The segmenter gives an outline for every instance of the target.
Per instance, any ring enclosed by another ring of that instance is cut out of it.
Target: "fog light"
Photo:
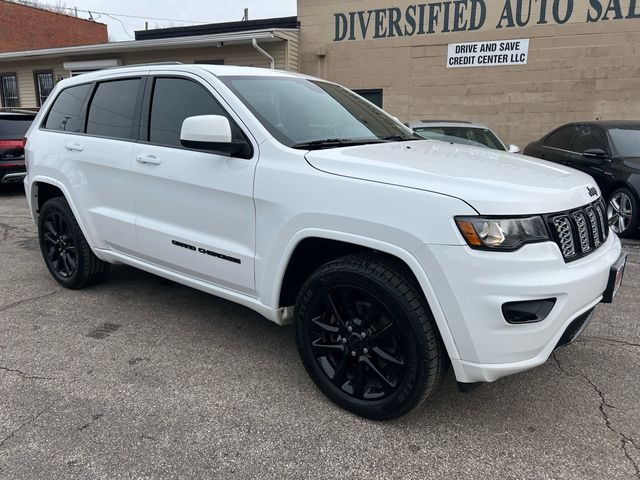
[[[508,323],[517,324],[522,324],[539,322],[545,319],[549,315],[556,303],[556,298],[550,298],[539,300],[512,302],[506,303],[502,306],[502,310],[504,317]]]

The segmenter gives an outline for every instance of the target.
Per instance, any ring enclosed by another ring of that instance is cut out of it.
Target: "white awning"
[[[276,35],[278,31],[288,31],[288,29],[269,29],[242,32],[163,39],[141,40],[136,40],[93,45],[88,45],[4,53],[0,53],[0,60],[23,60],[32,58],[55,57],[85,56],[89,54],[113,54],[117,53],[151,51],[200,47],[246,44],[252,43],[253,38],[262,42],[286,41]]]
[[[64,68],[69,71],[93,71],[102,69],[116,67],[124,65],[121,59],[104,59],[102,60],[79,61],[71,62],[64,62],[63,65]]]

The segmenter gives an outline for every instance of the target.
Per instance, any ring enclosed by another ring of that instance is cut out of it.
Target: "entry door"
[[[609,167],[611,160],[610,150],[604,132],[595,126],[581,124],[575,125],[575,139],[573,145],[572,150],[576,152],[577,157],[572,166],[592,176],[601,187],[602,189],[613,180],[614,176],[609,171]],[[597,148],[603,150],[606,154],[601,158],[596,158],[584,157],[583,154],[586,150]]]
[[[253,181],[257,155],[250,159],[239,158],[183,148],[178,140],[184,118],[199,115],[229,115],[206,87],[192,77],[161,77],[149,78],[141,128],[141,141],[133,148],[134,196],[136,208],[136,226],[140,247],[140,256],[158,265],[200,280],[248,294],[254,294],[255,212],[253,198]],[[234,135],[242,135],[232,118]]]
[[[57,98],[49,114],[45,128],[66,132],[60,154],[60,168],[72,185],[76,203],[81,205],[82,213],[95,246],[127,253],[137,248],[137,238],[135,230],[135,212],[131,174],[131,156],[137,131],[135,123],[137,102],[141,95],[142,80],[138,77],[99,82],[91,93],[92,84],[81,85],[64,90]],[[80,110],[87,95],[90,99],[86,112],[86,134],[82,135],[84,120]]]

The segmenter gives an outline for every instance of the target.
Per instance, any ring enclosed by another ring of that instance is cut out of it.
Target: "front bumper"
[[[451,358],[458,382],[468,383],[493,381],[503,376],[526,370],[544,363],[559,343],[572,322],[591,310],[600,302],[608,284],[610,268],[618,259],[621,253],[621,245],[617,236],[612,234],[604,245],[590,255],[574,262],[565,263],[556,244],[549,242],[527,245],[515,252],[490,252],[473,250],[465,246],[425,245],[415,253],[430,280],[458,352],[458,358]],[[510,302],[553,298],[558,300],[547,317],[539,323],[509,324],[502,314],[502,305]]]

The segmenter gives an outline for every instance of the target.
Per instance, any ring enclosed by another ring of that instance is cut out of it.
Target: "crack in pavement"
[[[8,240],[10,233],[11,233],[17,230],[16,228],[9,224],[1,223],[0,224],[0,228],[4,229],[3,230],[2,237],[0,240],[0,242],[5,242]]]
[[[34,301],[49,297],[61,292],[63,290],[61,289],[37,296],[31,297],[17,301],[6,306],[0,307],[0,313],[4,312],[17,306]]]
[[[53,402],[42,410],[32,418],[24,423],[14,430],[6,437],[0,441],[0,447],[4,447],[5,443],[11,439],[19,432],[24,428],[36,421],[40,417],[54,406],[55,402]]]
[[[640,344],[632,342],[610,338],[596,336],[590,335],[582,335],[575,343],[599,343],[606,344],[614,346],[624,346],[635,347],[640,348]]]
[[[16,374],[22,378],[26,379],[41,380],[53,380],[53,378],[49,377],[45,377],[29,375],[17,369],[13,369],[5,367],[0,366],[0,371],[4,371]]]
[[[607,402],[603,391],[585,374],[580,371],[579,376],[585,379],[598,395],[600,400],[599,409],[601,415],[605,422],[606,427],[620,438],[620,443],[619,447],[634,469],[636,478],[640,479],[640,467],[636,461],[632,458],[628,449],[628,444],[631,444],[636,450],[640,450],[634,440],[615,428],[614,428],[607,412],[605,408],[615,409],[616,407]],[[578,376],[568,372],[562,365],[555,352],[553,352],[552,356],[561,372],[562,372],[568,376],[576,377]]]

